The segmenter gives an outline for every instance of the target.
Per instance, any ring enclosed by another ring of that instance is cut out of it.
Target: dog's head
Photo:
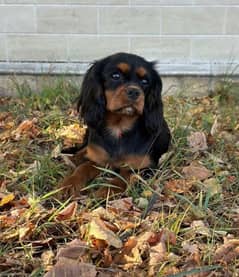
[[[82,85],[81,93],[78,105],[81,115],[84,119],[87,125],[94,128],[100,127],[104,121],[106,113],[109,112],[125,117],[143,117],[146,129],[151,132],[159,131],[163,120],[163,111],[161,97],[162,83],[160,78],[154,67],[154,63],[148,62],[143,58],[136,55],[124,53],[119,53],[107,57],[94,63],[87,72]]]

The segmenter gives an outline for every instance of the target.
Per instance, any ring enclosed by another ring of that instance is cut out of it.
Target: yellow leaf
[[[0,207],[1,207],[7,204],[12,201],[15,197],[13,193],[9,194],[3,197],[0,202]]]

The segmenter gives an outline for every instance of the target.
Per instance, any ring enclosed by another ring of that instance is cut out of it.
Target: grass
[[[143,222],[154,232],[166,229],[172,231],[176,237],[176,243],[168,246],[168,252],[172,252],[175,256],[173,261],[169,260],[159,263],[156,276],[184,276],[201,271],[212,270],[216,276],[236,276],[239,272],[239,255],[224,263],[227,267],[219,266],[220,262],[214,260],[215,251],[221,246],[226,237],[237,239],[239,234],[238,217],[239,202],[238,198],[239,184],[239,99],[235,83],[224,82],[220,88],[209,96],[203,98],[165,97],[165,115],[172,131],[172,147],[152,177],[145,180],[136,173],[137,184],[129,188],[126,193],[118,198],[132,197],[134,203],[141,203],[140,210],[146,209],[155,194],[157,199]],[[16,199],[0,206],[0,226],[1,230],[0,241],[0,276],[43,276],[46,268],[42,254],[49,251],[56,255],[57,248],[78,237],[82,230],[78,223],[83,213],[91,213],[97,207],[107,207],[108,201],[99,201],[91,194],[79,201],[77,215],[74,219],[66,221],[56,221],[57,216],[72,200],[62,203],[55,198],[58,183],[70,170],[63,160],[53,155],[53,150],[69,144],[69,140],[57,135],[59,129],[69,125],[79,123],[73,104],[78,94],[78,89],[61,79],[55,87],[45,88],[41,94],[35,94],[26,84],[18,86],[18,98],[0,98],[0,104],[0,136],[0,199],[12,192]],[[174,187],[169,190],[165,189],[165,183],[185,179],[181,170],[195,160],[211,171],[214,186],[210,187],[202,180],[195,180],[192,187],[180,191]],[[208,151],[193,153],[188,145],[187,139],[190,132],[203,131],[208,139]],[[186,266],[189,261],[186,253],[182,246],[183,242],[197,245],[201,262],[192,268]],[[23,120],[31,120],[37,118],[35,125],[38,131],[37,135],[32,137],[26,132],[16,139],[14,132]],[[195,231],[191,225],[198,221],[204,222],[202,229],[207,235],[202,232]],[[147,268],[140,264],[139,268],[131,268],[132,276],[138,272],[147,274]],[[131,230],[136,237],[145,231],[141,225]],[[212,137],[210,132],[217,117],[218,125]],[[97,179],[90,186],[102,184],[102,179]],[[102,169],[102,174],[113,174],[107,169]],[[169,272],[173,268],[178,269],[175,274]],[[102,261],[91,259],[96,264]]]

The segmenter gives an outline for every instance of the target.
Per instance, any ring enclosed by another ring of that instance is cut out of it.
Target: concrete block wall
[[[145,56],[148,60],[157,60],[159,71],[166,75],[216,75],[226,73],[239,74],[239,52],[239,0],[87,0],[0,0],[0,73],[70,73],[75,74],[84,72],[89,62],[115,52],[124,51],[130,52]]]

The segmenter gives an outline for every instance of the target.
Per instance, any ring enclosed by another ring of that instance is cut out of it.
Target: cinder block
[[[4,3],[9,4],[35,4],[36,2],[36,0],[3,0]]]
[[[97,0],[97,4],[102,5],[127,5],[129,4],[129,0]]]
[[[18,33],[23,32],[35,32],[36,30],[35,22],[34,17],[34,7],[32,6],[1,6],[0,9],[0,32],[9,32],[7,33],[16,32]]]
[[[165,6],[173,5],[171,6],[177,5],[175,6],[184,5],[192,5],[192,1],[194,0],[146,0],[148,1],[142,0],[131,0],[132,5],[155,5],[162,6],[167,5]]]
[[[171,35],[207,35],[211,34],[214,35],[223,33],[224,16],[227,8],[221,7],[199,7],[162,7],[162,34]]]
[[[234,5],[239,5],[239,4],[238,0],[193,0],[193,4],[196,5],[205,5],[209,6],[214,5],[227,5],[225,6]]]
[[[51,4],[58,4],[56,5],[64,4],[68,4],[69,1],[67,0],[36,0],[34,1],[38,4],[46,5],[47,4],[53,5]]]
[[[5,44],[5,37],[4,35],[0,35],[0,60],[5,61],[7,58]]]
[[[229,63],[239,60],[239,38],[225,38],[220,37],[216,38],[196,38],[192,40],[192,61],[195,62],[215,62],[217,63],[222,62],[231,64]]]
[[[39,33],[58,33],[56,34],[65,33],[86,33],[91,34],[97,32],[97,8],[93,7],[68,6],[67,6],[37,6],[37,24]]]
[[[137,37],[131,39],[131,51],[143,56],[147,57],[152,60],[158,60],[162,63],[177,62],[188,62],[190,59],[190,39],[174,38],[147,37]]]
[[[37,2],[35,3],[44,4],[67,4],[87,5],[127,5],[129,2],[129,0],[34,0]]]
[[[239,7],[235,7],[231,8],[228,8],[227,16],[226,21],[226,34],[239,34],[239,26],[238,22],[239,18]]]
[[[159,34],[160,30],[160,20],[161,22],[160,13],[160,8],[156,7],[134,7],[130,8],[124,7],[105,7],[100,9],[100,33],[107,34],[126,34],[130,33],[139,34]]]
[[[9,56],[9,60],[14,61],[14,60],[23,61],[67,61],[67,46],[65,37],[60,36],[36,35],[9,35],[7,38],[7,43]]]
[[[128,38],[112,37],[96,37],[98,36],[92,37],[72,36],[68,38],[69,52],[69,60],[72,61],[86,61],[84,62],[92,61],[96,59],[102,58],[107,55],[117,52],[128,51]]]

